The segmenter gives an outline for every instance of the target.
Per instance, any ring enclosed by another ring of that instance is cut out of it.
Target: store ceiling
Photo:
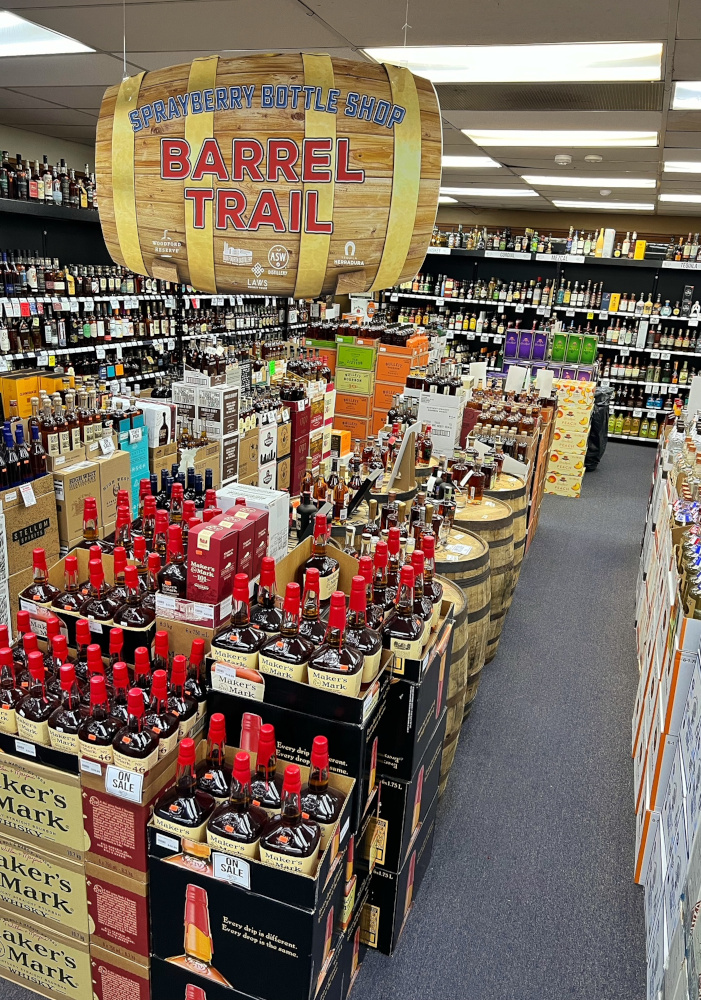
[[[603,200],[598,188],[573,188],[524,183],[522,175],[565,175],[597,179],[629,177],[655,180],[656,190],[612,189],[609,201],[655,202],[658,214],[701,215],[701,204],[657,202],[659,193],[701,195],[701,173],[663,173],[663,160],[701,161],[701,111],[670,111],[674,81],[701,79],[701,2],[694,0],[589,0],[494,0],[489,5],[475,0],[409,0],[409,45],[509,45],[613,41],[664,42],[662,81],[647,83],[619,83],[437,84],[444,120],[444,153],[448,155],[487,155],[502,164],[501,169],[444,169],[444,186],[536,190],[537,197],[512,198],[455,194],[456,204],[569,212],[552,204],[556,200]],[[126,0],[127,72],[157,69],[215,52],[231,55],[248,51],[326,51],[339,58],[366,59],[362,47],[401,45],[407,0],[170,0]],[[0,58],[0,123],[63,139],[92,143],[103,89],[122,78],[123,8],[110,0],[5,0],[4,8],[33,22],[71,36],[96,50],[82,54]],[[462,129],[646,129],[659,133],[659,146],[639,148],[499,147],[474,145]],[[572,164],[564,169],[553,162],[556,152],[572,155]],[[584,163],[586,154],[600,154],[600,163]],[[231,49],[219,48],[225,38]]]

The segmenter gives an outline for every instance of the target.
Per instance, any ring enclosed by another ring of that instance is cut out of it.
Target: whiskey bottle
[[[152,675],[150,701],[145,718],[145,724],[149,726],[153,732],[159,735],[159,758],[163,757],[176,747],[178,741],[179,719],[170,712],[168,706],[168,687],[166,670],[154,670]]]
[[[60,671],[60,704],[52,712],[48,720],[48,725],[50,744],[54,749],[77,755],[79,751],[79,731],[85,719],[80,703],[81,699],[80,689],[76,677],[74,668],[72,664],[63,664]]]
[[[116,734],[113,741],[114,762],[118,767],[138,773],[146,773],[158,763],[159,752],[158,748],[159,736],[151,729],[144,726],[143,720],[145,707],[141,689],[132,687],[127,694],[128,722]]]
[[[64,590],[58,593],[52,603],[53,607],[60,610],[72,611],[77,613],[85,598],[80,592],[79,584],[77,555],[67,555],[64,562]]]
[[[155,634],[154,641],[154,655],[152,665],[152,671],[163,670],[167,673],[170,666],[169,641],[168,631],[160,630]]]
[[[271,817],[280,813],[283,780],[277,772],[277,753],[274,727],[270,723],[260,726],[258,741],[256,770],[252,783],[251,790],[253,801]]]
[[[373,603],[373,607],[382,608],[383,620],[394,607],[393,595],[388,592],[388,570],[389,554],[388,543],[382,538],[377,544],[374,557]]]
[[[395,610],[384,623],[382,634],[384,647],[394,652],[398,657],[417,659],[421,658],[423,646],[424,621],[414,613],[414,569],[409,565],[401,567],[399,585],[395,605]]]
[[[126,663],[118,661],[112,666],[112,691],[110,712],[112,716],[124,726],[128,721],[128,693],[130,689],[129,684],[129,673]],[[138,688],[142,695],[142,701],[146,704],[143,690]]]
[[[319,572],[317,568],[313,567],[307,569],[305,576],[304,591],[302,610],[302,617],[299,629],[300,636],[309,640],[316,646],[323,641],[326,630],[325,625],[320,621],[319,598]]]
[[[368,627],[379,632],[384,616],[384,603],[375,605],[373,584],[374,580],[374,574],[373,557],[369,555],[361,555],[359,562],[359,574],[363,577],[366,587],[366,618]]]
[[[123,655],[124,635],[123,628],[116,626],[110,629],[108,663],[106,672],[109,677],[112,677],[113,669],[115,663],[124,661]]]
[[[435,557],[435,535],[427,534],[422,537],[422,550],[424,554],[424,594],[431,600],[433,607],[432,629],[436,629],[440,618],[443,596],[443,587],[441,583],[434,579]]]
[[[39,650],[33,650],[28,657],[29,671],[31,678],[31,685],[29,690],[19,703],[16,710],[17,731],[20,738],[46,746],[50,745],[48,722],[49,717],[58,704],[57,701],[48,697],[45,688],[45,669],[43,655]]]
[[[433,605],[430,599],[424,595],[424,584],[423,579],[425,568],[425,556],[421,550],[415,550],[411,557],[411,564],[414,571],[414,612],[424,621],[424,630],[422,641],[424,645],[428,641],[432,627],[433,613]]]
[[[226,627],[212,642],[212,653],[219,661],[254,670],[258,668],[259,650],[268,637],[268,633],[250,624],[249,601],[249,583],[247,573],[237,573],[234,578],[232,618],[231,625]],[[272,586],[274,587],[274,560]],[[261,570],[261,582],[264,575]]]
[[[52,644],[53,639],[60,634],[60,621],[56,616],[52,615],[45,620],[47,651],[43,654],[46,671],[49,675],[53,674],[55,668]]]
[[[401,565],[401,535],[398,527],[390,527],[387,543],[388,549],[386,610],[391,610],[391,606],[395,600],[399,583],[399,576]]]
[[[259,671],[303,683],[307,680],[307,664],[314,647],[311,641],[299,635],[300,601],[300,591],[299,584],[291,582],[287,584],[284,602],[283,617],[279,635],[269,637],[262,646],[259,653]]]
[[[148,589],[148,554],[146,550],[146,539],[141,535],[134,537],[133,546],[133,557],[137,571],[138,576],[139,592],[141,596],[146,593]]]
[[[152,551],[148,556],[148,565],[147,588],[146,592],[141,599],[141,604],[143,608],[155,612],[156,608],[156,596],[159,592],[159,577],[161,566],[161,560],[159,555]]]
[[[95,545],[102,551],[111,552],[113,547],[111,543],[106,542],[99,538],[99,526],[97,508],[97,500],[93,497],[85,497],[83,504],[83,538],[78,547],[85,549],[89,549]]]
[[[121,601],[112,599],[111,593],[105,582],[103,569],[101,561],[91,559],[89,564],[90,574],[90,594],[80,607],[80,614],[91,620],[106,622],[112,621],[115,613],[122,605]]]
[[[207,843],[214,849],[250,858],[257,858],[260,837],[268,821],[268,814],[252,801],[250,755],[243,750],[235,755],[229,799],[214,810],[207,823]]]
[[[268,634],[278,634],[281,628],[283,615],[281,610],[276,604],[275,560],[271,557],[267,556],[262,559],[259,585],[256,604],[250,608],[250,619],[251,625]]]
[[[66,636],[61,633],[52,637],[51,642],[51,661],[50,668],[47,663],[46,656],[44,658],[45,666],[49,675],[49,679],[46,684],[47,692],[50,697],[60,699],[62,690],[61,685],[61,676],[60,672],[63,665],[70,662],[67,649],[67,641]]]
[[[366,582],[363,576],[358,575],[352,578],[349,611],[346,624],[345,641],[349,647],[358,651],[363,655],[364,660],[361,680],[361,684],[368,684],[373,681],[379,671],[382,648],[382,640],[378,632],[371,629],[367,623],[367,611]],[[429,627],[430,629],[431,602],[427,602],[429,606]]]
[[[206,713],[206,689],[202,675],[202,671],[204,660],[204,639],[192,639],[190,655],[188,660],[187,677],[185,684],[185,692],[193,698],[197,705],[197,718],[198,720]]]
[[[226,762],[226,739],[225,718],[222,713],[213,713],[210,719],[207,740],[207,747],[206,758],[196,766],[197,785],[200,790],[208,793],[219,803],[228,801],[232,773],[232,769]]]
[[[364,658],[360,651],[349,646],[345,640],[346,624],[346,611],[345,596],[342,591],[337,591],[332,594],[326,635],[324,643],[312,653],[309,659],[308,672],[310,685],[343,694],[352,697],[358,697],[361,687]]]
[[[87,649],[91,642],[91,636],[89,623],[87,619],[81,618],[76,621],[76,639],[77,655],[74,665],[76,676],[81,684],[87,683],[88,678],[88,672]]]
[[[185,925],[184,954],[165,959],[170,963],[178,966],[189,972],[219,984],[226,988],[232,988],[230,983],[212,966],[213,946],[209,918],[207,893],[205,889],[189,882],[186,889],[186,896],[184,920]],[[205,992],[187,983],[185,1000],[206,1000]],[[179,834],[188,833],[188,825],[175,823],[167,829]],[[204,828],[201,837],[195,839],[190,832],[187,839],[191,841],[198,839],[205,841]]]
[[[119,722],[111,717],[109,711],[109,704],[104,674],[96,673],[91,676],[90,683],[90,714],[80,727],[78,735],[80,755],[105,763],[113,763],[113,740],[120,726]]]
[[[320,851],[323,852],[331,836],[344,804],[344,795],[329,786],[329,764],[328,741],[325,736],[316,736],[313,741],[311,753],[311,766],[308,783],[302,788],[301,797],[302,811],[319,824],[321,831]]]
[[[167,563],[168,529],[169,525],[168,512],[164,510],[157,510],[155,520],[154,536],[152,546],[152,551],[158,554],[163,565]]]
[[[126,567],[125,574],[126,601],[114,615],[115,624],[123,628],[138,629],[147,628],[155,619],[155,611],[143,605],[139,588],[138,572],[136,566],[130,565]]]
[[[171,523],[168,528],[168,546],[166,564],[159,573],[158,577],[160,592],[167,595],[183,599],[185,598],[187,581],[187,572],[182,540],[182,530],[179,523]]]
[[[45,552],[44,548],[34,548],[33,553],[33,582],[19,594],[20,605],[23,600],[31,601],[38,606],[50,607],[59,593],[58,588],[49,583]]]
[[[6,646],[0,649],[0,731],[11,734],[17,734],[17,725],[16,710],[25,693],[17,685],[15,670],[15,661],[10,648]]]
[[[127,600],[127,590],[125,582],[125,574],[127,562],[127,556],[125,548],[120,545],[115,545],[113,552],[113,568],[114,584],[111,590],[110,596],[113,600],[118,601],[121,607]]]
[[[31,631],[29,611],[23,609],[17,610],[17,636],[12,646],[13,657],[16,662],[22,665],[23,670],[27,668],[27,659],[24,650],[23,641],[23,637],[27,632]]]
[[[105,681],[105,686],[108,698],[111,696],[111,686],[108,681],[105,670],[100,645],[93,643],[87,647],[87,683],[85,684],[82,696],[82,702],[88,709],[91,704],[91,681],[93,676],[98,675],[102,676]]]
[[[305,566],[305,571],[310,568],[316,568],[319,573],[319,596],[322,606],[327,605],[333,592],[337,590],[340,569],[338,561],[327,554],[328,524],[325,514],[316,514],[314,526],[314,539],[312,553]]]
[[[145,703],[148,706],[150,702],[151,680],[152,682],[149,652],[146,647],[136,647],[134,654],[134,673],[133,686],[138,687],[142,690]]]
[[[33,684],[33,680],[29,668],[30,657],[33,652],[38,651],[38,643],[36,634],[30,631],[26,631],[22,637],[22,642],[24,657],[24,664],[19,671],[17,675],[17,681],[20,688],[24,693],[28,693]]]
[[[290,872],[313,875],[316,867],[321,837],[321,831],[318,823],[303,816],[301,808],[301,780],[299,766],[290,763],[285,770],[282,795],[281,813],[270,820],[260,839],[260,858],[263,863]]]
[[[175,784],[165,791],[155,804],[153,815],[154,826],[165,831],[200,842],[205,840],[207,822],[215,807],[215,801],[210,794],[198,789],[195,771],[196,749],[194,740],[188,737],[182,740],[179,747]]]
[[[174,656],[171,670],[170,685],[168,700],[168,711],[178,719],[178,739],[181,740],[188,735],[197,720],[197,702],[185,690],[185,684],[187,677],[187,659],[182,653]]]

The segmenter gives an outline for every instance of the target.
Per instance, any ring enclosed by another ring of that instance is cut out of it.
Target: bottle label
[[[113,763],[113,749],[111,744],[107,746],[98,746],[89,741],[79,740],[79,751],[80,755],[103,763]]]
[[[158,748],[158,757],[161,759],[177,746],[179,731],[175,731],[168,736],[163,736],[158,729],[154,727],[152,732],[160,734],[160,738]]]
[[[175,835],[179,837],[184,837],[191,841],[200,842],[206,842],[207,826],[207,821],[196,827],[184,826],[178,823],[163,818],[156,813],[153,813],[153,824],[156,828]]]
[[[57,433],[47,434],[47,444],[46,451],[51,456],[58,456],[60,453],[59,440],[59,436]]]
[[[258,651],[252,652],[240,652],[218,647],[215,640],[212,646],[212,650],[218,661],[240,667],[253,670],[257,669],[259,656]]]
[[[264,678],[255,670],[255,677],[245,676],[249,668],[244,668],[228,663],[215,662],[211,667],[212,688],[226,693],[263,702],[265,689]]]
[[[50,742],[53,749],[68,753],[77,755],[79,752],[79,739],[77,733],[69,733],[50,727],[49,732]]]
[[[432,617],[431,624],[431,629],[434,630],[437,628],[441,612],[442,600],[437,600],[433,605]]]
[[[430,636],[431,631],[432,627],[432,618],[424,623],[424,628],[422,636],[422,648],[427,643]]]
[[[217,835],[210,830],[207,830],[206,838],[209,846],[214,849],[233,855],[256,859],[258,858],[258,852],[259,840],[257,839],[251,843],[244,843]]]
[[[335,673],[309,667],[309,684],[314,687],[330,691],[351,697],[359,697],[362,680],[362,670],[354,674],[346,673]]]
[[[19,737],[48,747],[50,743],[48,721],[38,722],[27,719],[20,715],[17,715],[17,729]]]
[[[390,642],[390,650],[396,654],[404,658],[415,659],[420,659],[422,655],[423,647],[422,637],[416,640],[412,640],[395,637],[391,637]]]
[[[318,845],[310,856],[302,858],[295,857],[269,850],[260,845],[260,860],[265,864],[282,870],[299,874],[313,875],[316,870],[318,851]]]
[[[79,448],[81,443],[80,438],[80,430],[79,426],[71,429],[71,450]]]
[[[259,655],[259,670],[265,673],[269,673],[274,675],[303,683],[307,680],[307,662],[296,664],[286,663],[262,652]]]
[[[362,684],[368,684],[375,678],[379,670],[382,650],[380,648],[376,653],[364,656],[364,662],[362,674]]]
[[[330,600],[331,596],[338,588],[340,568],[337,567],[329,576],[319,578],[319,597],[320,601]]]
[[[11,734],[16,734],[18,730],[16,710],[5,705],[0,706],[0,731]]]
[[[70,433],[67,429],[59,433],[59,439],[60,449],[62,453],[70,451],[71,449]]]
[[[156,745],[152,751],[147,757],[139,759],[119,752],[115,747],[114,752],[114,764],[121,769],[130,771],[142,774],[146,773],[154,767],[158,761],[159,753],[159,747]],[[123,736],[123,740],[129,740],[129,736]]]
[[[179,741],[188,736],[194,725],[197,720],[197,713],[188,718],[179,720],[177,736],[178,741]]]

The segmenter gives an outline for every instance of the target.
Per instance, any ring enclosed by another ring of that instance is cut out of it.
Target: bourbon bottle
[[[399,575],[401,567],[401,535],[398,527],[393,527],[389,529],[388,542],[387,588],[386,597],[387,601],[386,610],[391,610],[391,606],[395,600],[399,583]]]
[[[187,572],[182,540],[182,530],[179,523],[171,523],[168,528],[168,547],[166,564],[159,574],[158,580],[161,593],[180,598],[184,598],[186,593],[187,579]]]
[[[17,610],[17,636],[14,642],[11,646],[14,660],[19,663],[26,669],[28,665],[26,656],[24,651],[23,638],[24,634],[31,631],[30,619],[29,612],[24,609]]]
[[[324,643],[312,653],[309,659],[308,672],[310,685],[354,697],[359,697],[364,663],[363,653],[349,646],[345,640],[346,624],[346,611],[345,596],[342,591],[337,591],[332,595],[327,630]]]
[[[329,786],[329,764],[328,741],[324,736],[314,737],[311,753],[311,767],[308,782],[302,789],[301,798],[301,805],[303,812],[319,824],[321,831],[320,850],[323,852],[331,836],[344,804],[344,795]]]
[[[421,550],[415,550],[411,557],[411,564],[414,570],[414,612],[424,621],[424,632],[422,641],[424,645],[428,640],[432,628],[433,610],[433,605],[430,599],[424,595],[424,584],[423,579],[425,568],[425,556]]]
[[[90,679],[90,714],[80,727],[78,735],[80,755],[105,763],[113,763],[113,740],[121,724],[110,715],[105,676],[96,672]]]
[[[96,497],[85,497],[83,504],[83,538],[78,548],[89,549],[94,545],[98,546],[101,551],[111,552],[113,547],[112,543],[107,542],[99,538],[99,526]]]
[[[151,669],[149,653],[147,647],[136,647],[134,654],[134,677],[132,686],[139,687],[142,691],[146,706],[150,704],[151,676]]]
[[[107,679],[100,646],[95,643],[91,643],[87,649],[87,682],[84,687],[82,698],[82,702],[88,709],[91,704],[91,681],[94,676],[98,675],[102,676],[105,681],[105,687],[108,697],[112,694],[111,686]]]
[[[349,611],[346,624],[345,641],[348,646],[360,652],[364,657],[361,684],[368,684],[373,681],[379,671],[382,648],[382,642],[380,634],[367,626],[367,611],[366,582],[363,576],[358,575],[352,578]],[[430,601],[429,606],[429,624],[430,622]]]
[[[30,631],[26,631],[22,637],[22,642],[25,661],[25,666],[21,668],[17,676],[18,686],[22,689],[24,693],[28,693],[34,682],[29,669],[30,657],[33,652],[38,651],[38,643],[36,634]]]
[[[277,753],[274,727],[270,724],[265,724],[260,727],[258,743],[256,769],[251,788],[253,800],[270,816],[279,814],[281,808],[282,778],[277,772]]]
[[[51,605],[58,610],[72,611],[78,613],[81,606],[85,599],[84,595],[80,594],[77,555],[67,555],[64,561],[64,590],[58,593]]]
[[[400,573],[399,586],[396,597],[395,610],[384,623],[382,634],[384,647],[393,651],[398,657],[417,659],[421,658],[423,646],[424,621],[414,613],[414,569],[410,566],[402,566]]]
[[[307,680],[307,664],[314,647],[311,641],[299,635],[300,591],[299,584],[290,581],[287,585],[284,602],[283,619],[279,635],[269,637],[261,647],[259,655],[259,671],[303,683]]]
[[[285,770],[282,795],[281,813],[270,820],[260,839],[260,858],[263,863],[287,871],[311,875],[315,874],[321,837],[321,832],[318,822],[303,816],[301,808],[301,780],[299,766],[290,763]]]
[[[127,562],[127,554],[125,548],[120,545],[115,545],[113,552],[113,566],[114,584],[110,595],[114,600],[118,600],[121,606],[127,599],[127,590],[125,580],[125,574]]]
[[[222,713],[213,713],[210,719],[207,740],[207,747],[206,758],[196,766],[197,785],[200,790],[208,793],[219,803],[228,801],[232,773],[232,769],[226,762],[226,737],[225,718]]]
[[[49,718],[48,723],[50,743],[53,748],[57,750],[77,755],[79,751],[79,731],[85,719],[84,713],[81,709],[81,695],[74,668],[72,664],[64,664],[60,671],[60,682],[61,698],[59,706],[54,709]]]
[[[368,627],[376,631],[380,628],[384,615],[384,606],[375,605],[373,593],[373,579],[374,575],[373,560],[372,556],[368,555],[362,555],[359,560],[359,573],[363,578],[365,582],[366,592],[366,622]]]
[[[266,556],[261,561],[260,579],[256,604],[251,607],[250,614],[251,625],[268,634],[278,634],[282,626],[283,614],[276,601],[275,561],[272,557]]]
[[[187,677],[187,659],[183,654],[174,655],[171,671],[170,686],[168,701],[168,710],[178,718],[178,739],[181,740],[188,735],[197,720],[197,703],[185,690],[185,684]]]
[[[159,736],[150,728],[144,726],[143,720],[145,707],[141,689],[132,687],[127,694],[128,722],[116,734],[113,741],[114,762],[118,767],[138,773],[146,773],[157,764],[159,754],[158,750]]]
[[[424,594],[431,600],[433,608],[432,628],[436,629],[440,618],[443,596],[443,587],[441,583],[434,579],[435,559],[435,535],[427,534],[422,537],[422,550],[424,554]]]
[[[391,598],[387,593],[388,587],[388,544],[383,538],[377,542],[373,563],[374,569],[372,610],[371,614],[377,619],[381,612],[383,621],[386,616],[386,613],[392,609],[393,605]]]
[[[114,623],[122,628],[139,629],[148,628],[155,619],[155,611],[143,606],[139,589],[138,571],[134,565],[126,566],[125,575],[126,601],[114,615]]]
[[[212,654],[222,662],[248,669],[256,670],[258,666],[259,650],[268,637],[268,633],[250,624],[249,601],[249,581],[246,573],[239,573],[234,576],[232,621],[212,642]]]
[[[320,621],[319,596],[319,572],[317,568],[312,567],[307,569],[305,576],[302,616],[299,629],[299,635],[317,645],[323,642],[326,630],[325,625]]]
[[[327,605],[333,592],[337,590],[340,569],[338,560],[327,554],[328,524],[325,514],[317,514],[314,525],[314,539],[312,553],[305,566],[305,571],[310,568],[316,568],[319,573],[319,596],[322,606]]]
[[[154,641],[154,654],[152,666],[152,671],[161,670],[168,672],[170,665],[169,640],[168,632],[164,630],[160,630],[155,634]]]
[[[111,677],[115,663],[119,662],[123,662],[124,633],[122,627],[116,626],[110,629],[109,640],[109,650],[107,671],[107,675]]]
[[[134,537],[133,548],[133,556],[137,571],[138,577],[140,595],[145,594],[148,588],[148,554],[146,548],[146,539],[141,535]]]
[[[185,692],[191,696],[197,704],[197,718],[198,720],[206,713],[206,691],[202,676],[202,669],[204,661],[204,639],[192,639],[191,648],[188,662],[187,677],[185,684]]]
[[[150,701],[144,721],[159,737],[159,757],[163,757],[176,747],[178,740],[179,719],[168,709],[168,687],[166,670],[154,670],[152,676]]]
[[[17,734],[17,725],[16,710],[25,693],[17,685],[15,670],[15,662],[10,648],[6,646],[0,650],[0,731],[11,734]]]
[[[213,849],[250,858],[257,858],[260,836],[268,821],[268,814],[261,808],[252,802],[250,755],[242,750],[235,757],[229,799],[214,810],[207,823],[207,842]]]
[[[87,619],[81,618],[76,621],[76,639],[77,655],[74,665],[76,676],[81,684],[87,683],[88,677],[88,670],[87,651],[88,647],[91,643],[91,636],[89,623]]]
[[[88,619],[103,622],[111,622],[115,613],[122,605],[121,601],[113,599],[104,578],[104,572],[101,561],[91,559],[89,564],[90,572],[90,594],[80,607],[80,613]]]
[[[188,737],[182,740],[179,747],[175,784],[165,791],[155,804],[153,815],[154,826],[165,831],[200,842],[205,840],[207,822],[215,807],[215,801],[210,794],[198,789],[195,771],[196,749],[194,740]]]
[[[112,682],[111,715],[123,725],[128,723],[128,694],[130,689],[128,668],[125,662],[118,661],[112,667]],[[142,695],[142,701],[146,704],[142,689],[138,688]]]
[[[155,612],[156,608],[156,596],[159,592],[159,576],[161,568],[161,560],[159,555],[152,551],[148,556],[148,565],[147,588],[146,593],[142,596],[141,601],[142,608]]]
[[[45,668],[43,655],[39,650],[34,650],[28,655],[29,671],[31,678],[31,685],[29,690],[18,704],[16,711],[17,730],[20,738],[46,746],[50,745],[48,722],[49,717],[58,704],[56,700],[48,697],[45,688]]]
[[[19,601],[27,600],[38,606],[50,607],[59,593],[59,589],[48,582],[48,573],[44,548],[34,548],[33,553],[33,582],[19,594]]]
[[[61,668],[64,664],[69,662],[67,647],[67,640],[65,635],[60,633],[53,636],[51,640],[51,662],[50,671],[47,666],[47,671],[50,675],[47,685],[47,692],[50,697],[61,699],[61,684]],[[45,655],[45,667],[47,665]]]

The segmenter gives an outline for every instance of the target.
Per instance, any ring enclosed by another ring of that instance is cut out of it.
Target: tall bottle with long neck
[[[278,774],[276,741],[274,727],[270,724],[265,724],[260,727],[258,743],[256,769],[252,784],[252,797],[268,815],[272,816],[280,813],[282,788],[283,783],[281,775]]]
[[[146,773],[156,765],[159,755],[158,749],[159,735],[149,727],[144,725],[144,702],[141,689],[132,687],[127,694],[127,705],[128,717],[127,722],[115,735],[113,742],[114,763],[119,767],[138,773]]]
[[[443,585],[435,577],[435,536],[428,534],[423,536],[421,547],[424,554],[424,594],[431,602],[433,607],[432,628],[436,629],[440,618],[443,596]]]
[[[49,582],[45,550],[37,547],[33,552],[33,582],[19,594],[20,604],[22,600],[30,601],[37,606],[50,607],[59,593],[59,589]]]
[[[22,739],[46,746],[50,745],[48,721],[51,714],[58,704],[55,700],[48,697],[45,687],[45,668],[43,655],[39,650],[34,650],[28,655],[29,669],[32,683],[28,692],[19,703],[16,710],[18,736]]]
[[[103,763],[113,763],[113,740],[119,728],[119,722],[110,716],[109,703],[106,684],[104,674],[96,673],[91,676],[90,683],[90,713],[79,729],[79,749],[80,755]]]
[[[338,560],[328,554],[327,550],[328,530],[328,523],[325,514],[316,514],[314,526],[314,537],[312,553],[305,566],[305,571],[310,568],[316,568],[319,572],[319,595],[322,606],[327,606],[333,592],[337,590],[340,568]]]
[[[226,733],[225,718],[222,713],[213,713],[210,718],[207,740],[207,750],[205,759],[196,766],[197,783],[200,790],[209,793],[219,803],[228,801],[232,772],[231,766],[226,763]]]
[[[81,710],[81,703],[80,690],[72,664],[62,664],[60,671],[60,684],[61,700],[59,705],[51,714],[48,721],[50,743],[54,749],[77,755],[79,751],[79,731],[84,719],[84,714]]]
[[[281,631],[283,615],[281,610],[277,605],[276,595],[275,560],[271,557],[267,556],[262,559],[257,601],[250,609],[250,621],[253,626],[268,634],[277,634]]]
[[[16,664],[10,648],[6,646],[0,649],[0,731],[11,734],[17,734],[17,723],[16,710],[25,693],[17,684],[15,670]]]
[[[159,757],[163,757],[176,747],[178,740],[178,717],[171,712],[168,705],[168,692],[167,675],[165,670],[159,669],[152,673],[150,701],[144,721],[153,731],[159,735]]]
[[[260,835],[268,823],[268,814],[252,800],[250,755],[242,750],[235,756],[229,799],[215,809],[207,822],[207,842],[212,848],[236,855],[257,859]]]
[[[411,556],[411,564],[415,574],[414,595],[414,612],[424,621],[424,632],[422,640],[424,644],[428,641],[432,628],[433,605],[429,598],[424,595],[424,587],[425,557],[422,550],[415,550]]]
[[[165,791],[154,806],[153,819],[154,827],[200,842],[205,841],[207,822],[215,807],[215,801],[209,793],[199,790],[195,771],[196,755],[195,741],[187,737],[180,742],[179,749],[175,784]]]
[[[187,667],[187,677],[184,687],[186,693],[195,700],[197,707],[197,720],[201,719],[206,711],[206,689],[202,677],[202,671],[204,660],[204,639],[192,639],[190,654]]]
[[[395,610],[383,625],[382,635],[384,647],[391,650],[398,656],[404,658],[421,659],[423,648],[424,621],[414,611],[414,569],[410,566],[402,566],[400,573],[399,584],[395,605]]]
[[[343,794],[329,786],[329,760],[328,739],[323,736],[316,736],[313,742],[310,762],[311,766],[308,782],[302,787],[301,804],[303,812],[318,823],[321,829],[321,840],[320,851],[324,850],[342,810],[344,799]]]
[[[379,671],[382,649],[382,640],[380,634],[368,626],[367,614],[366,582],[363,576],[358,575],[352,578],[350,599],[345,636],[346,643],[351,647],[359,651],[364,657],[361,684],[368,684],[373,681]]]
[[[319,570],[315,567],[310,567],[306,570],[304,586],[304,593],[302,605],[302,616],[299,629],[300,636],[309,640],[316,645],[324,641],[326,627],[320,619]]]

